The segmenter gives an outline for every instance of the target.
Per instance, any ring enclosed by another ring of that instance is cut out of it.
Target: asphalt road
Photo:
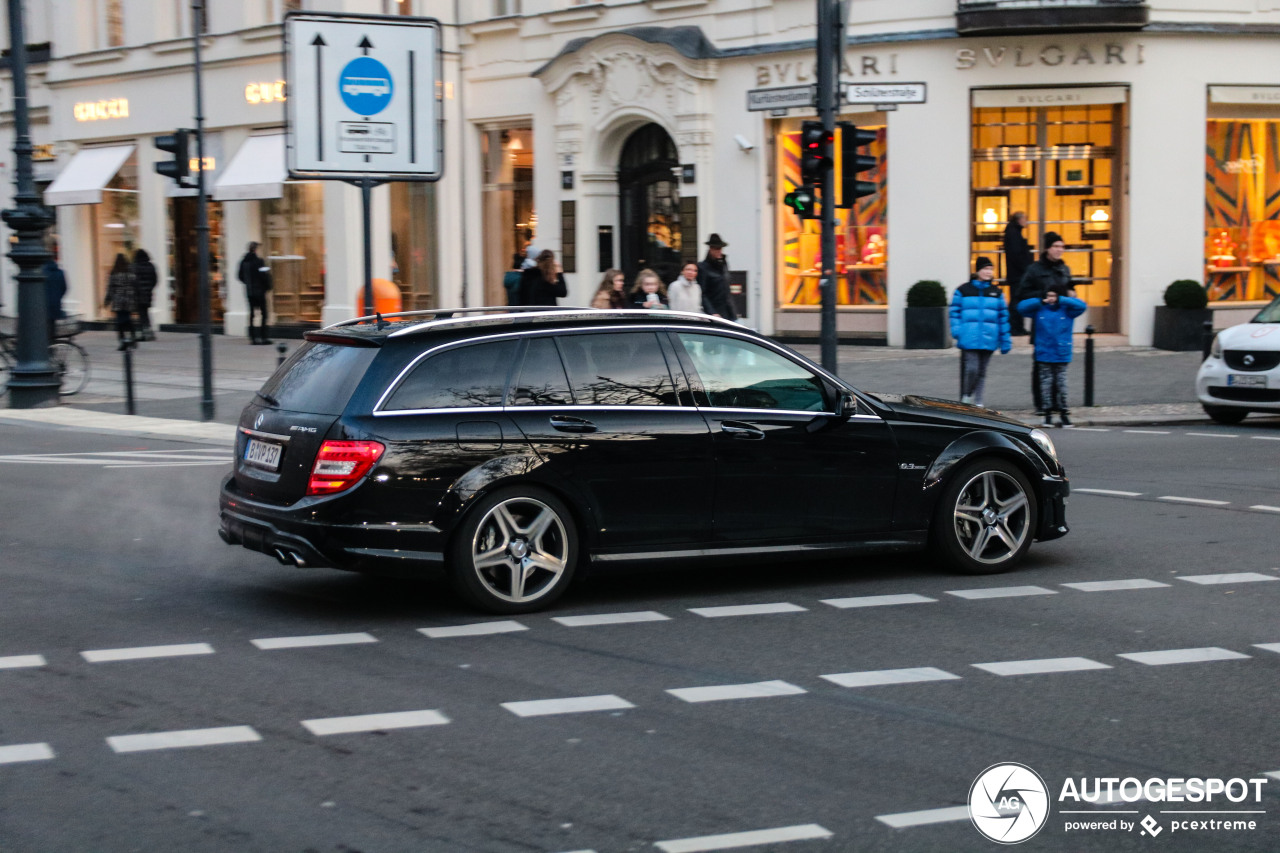
[[[1272,850],[1280,848],[1280,739],[1276,739],[1275,698],[1280,644],[1274,540],[1280,505],[1280,427],[1238,426],[1055,431],[1073,483],[1069,537],[1037,546],[1017,574],[989,577],[950,576],[922,556],[638,572],[588,579],[551,611],[504,621],[466,611],[437,579],[414,583],[289,568],[216,539],[216,492],[227,450],[169,442],[0,425],[0,851],[27,851],[546,851],[994,851],[963,813],[972,783],[988,765],[1019,761],[1042,775],[1054,800],[1066,777],[1267,777],[1261,804],[1084,804],[1105,816],[1052,815],[1024,850]],[[1255,831],[1064,831],[1067,819],[1172,821],[1177,808],[1257,810]],[[1181,655],[1159,665],[1142,652],[1201,650]],[[1141,580],[1122,589],[1070,585]]]

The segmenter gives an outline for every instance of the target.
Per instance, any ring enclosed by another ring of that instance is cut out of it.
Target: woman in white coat
[[[681,275],[668,285],[668,296],[671,309],[681,311],[697,313],[704,313],[703,296],[701,287],[697,280],[698,266],[695,262],[688,262],[683,266]]]

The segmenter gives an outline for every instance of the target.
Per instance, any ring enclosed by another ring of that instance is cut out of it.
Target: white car
[[[1196,393],[1206,412],[1216,423],[1239,424],[1250,411],[1280,413],[1280,296],[1248,322],[1225,329],[1215,337],[1209,357],[1201,364],[1196,381]]]

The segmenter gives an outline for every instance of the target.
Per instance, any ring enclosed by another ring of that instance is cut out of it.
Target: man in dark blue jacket
[[[962,373],[961,402],[983,406],[986,374],[989,361],[994,350],[998,347],[1003,355],[1011,349],[1011,337],[1008,319],[1008,309],[1000,290],[993,282],[994,266],[987,257],[978,257],[972,280],[956,289],[950,308],[950,323],[951,333],[962,353]]]
[[[1052,426],[1051,413],[1056,409],[1059,413],[1061,427],[1072,427],[1067,406],[1067,369],[1072,358],[1073,326],[1074,319],[1084,313],[1087,307],[1085,301],[1069,296],[1061,295],[1055,287],[1047,291],[1042,298],[1032,297],[1023,300],[1017,307],[1022,315],[1033,319],[1035,326],[1035,357],[1037,365],[1041,399],[1044,405],[1043,426]]]

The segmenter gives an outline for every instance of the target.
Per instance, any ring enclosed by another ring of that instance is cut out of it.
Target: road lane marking
[[[1111,431],[1110,428],[1101,428],[1079,427],[1075,427],[1076,432],[1085,432],[1089,431],[1098,432],[1106,432]]]
[[[1131,497],[1141,496],[1143,493],[1128,491],[1090,488],[1079,488],[1077,487],[1072,489],[1072,493],[1082,493],[1112,496]]]
[[[1150,666],[1246,659],[1251,656],[1218,647],[1197,648],[1181,649],[1119,654],[1117,656]]]
[[[655,846],[664,853],[699,853],[797,841],[832,838],[833,833],[818,824],[807,824],[752,831],[696,837],[655,842]]]
[[[22,668],[33,667],[42,667],[46,665],[46,660],[42,655],[35,654],[31,655],[25,655],[0,657],[0,669]]]
[[[90,663],[182,656],[213,654],[214,650],[209,644],[203,643],[126,648],[81,651],[81,656]]]
[[[1231,503],[1228,501],[1214,500],[1175,496],[1159,496],[1157,500],[1208,506],[1225,506]]]
[[[46,743],[30,743],[0,746],[0,764],[6,764],[48,760],[55,757],[54,750]]]
[[[1230,438],[1232,439],[1240,437],[1238,434],[1222,433],[1211,433],[1191,432],[1187,432],[1183,434],[1187,436],[1220,438]]]
[[[996,662],[972,664],[972,666],[1000,676],[1006,676],[1108,669],[1113,668],[1109,665],[1081,657],[1068,657],[1045,659]]]
[[[1251,436],[1252,439],[1257,440],[1263,440],[1280,441],[1280,436]]]
[[[918,668],[909,668],[854,672],[820,675],[823,679],[844,687],[860,687],[960,679],[960,677],[944,670],[931,667],[920,667]]]
[[[770,614],[784,613],[806,612],[806,608],[790,603],[773,603],[767,604],[723,606],[700,608],[690,608],[689,611],[697,615],[709,618]]]
[[[233,726],[227,727],[114,736],[105,739],[115,753],[127,753],[177,748],[197,747],[262,741],[261,737],[251,726]]]
[[[336,634],[267,638],[251,640],[252,644],[261,650],[271,650],[369,643],[375,643],[379,641],[371,635],[363,632],[359,633]]]
[[[891,594],[889,595],[880,595],[829,599],[825,599],[820,602],[833,607],[842,609],[920,603],[936,603],[937,599],[915,594]]]
[[[947,594],[970,600],[979,599],[998,598],[1056,594],[1057,591],[1038,586],[1013,586],[1009,587],[981,588],[947,591]]]
[[[1134,434],[1155,435],[1169,435],[1170,431],[1168,431],[1133,429],[1127,429],[1123,432]]]
[[[932,824],[968,820],[970,816],[968,806],[955,806],[933,809],[877,816],[877,820],[895,829]]]
[[[655,611],[641,611],[635,612],[582,615],[552,617],[552,621],[556,622],[567,627],[583,627],[605,625],[638,623],[660,621],[669,621],[670,617]]]
[[[451,720],[437,710],[419,710],[417,711],[393,712],[341,717],[305,720],[300,723],[313,734],[318,736],[442,725],[448,724]]]
[[[604,695],[555,699],[522,701],[501,703],[501,707],[521,717],[527,717],[571,713],[580,713],[613,710],[624,710],[634,708],[633,704],[618,696],[610,694]]]
[[[1280,507],[1265,505],[1254,505],[1249,507],[1249,509],[1257,511],[1267,512],[1280,513]]]
[[[1087,592],[1159,588],[1168,588],[1170,584],[1144,579],[1129,579],[1125,580],[1100,581],[1090,582],[1065,583],[1061,586]]]
[[[1180,580],[1202,585],[1211,585],[1232,584],[1254,582],[1275,581],[1280,580],[1280,577],[1271,576],[1255,572],[1237,572],[1237,573],[1179,576]]]
[[[804,689],[784,681],[775,680],[753,683],[670,689],[666,692],[686,702],[690,703],[796,695],[808,693]]]
[[[1255,647],[1271,652],[1280,653],[1280,643],[1271,643],[1267,644],[1254,644]]]
[[[1270,771],[1263,774],[1276,779],[1280,779],[1280,771]]]
[[[444,638],[468,636],[479,636],[523,631],[528,630],[527,626],[515,621],[506,620],[471,624],[418,629],[421,633],[430,638]]]

